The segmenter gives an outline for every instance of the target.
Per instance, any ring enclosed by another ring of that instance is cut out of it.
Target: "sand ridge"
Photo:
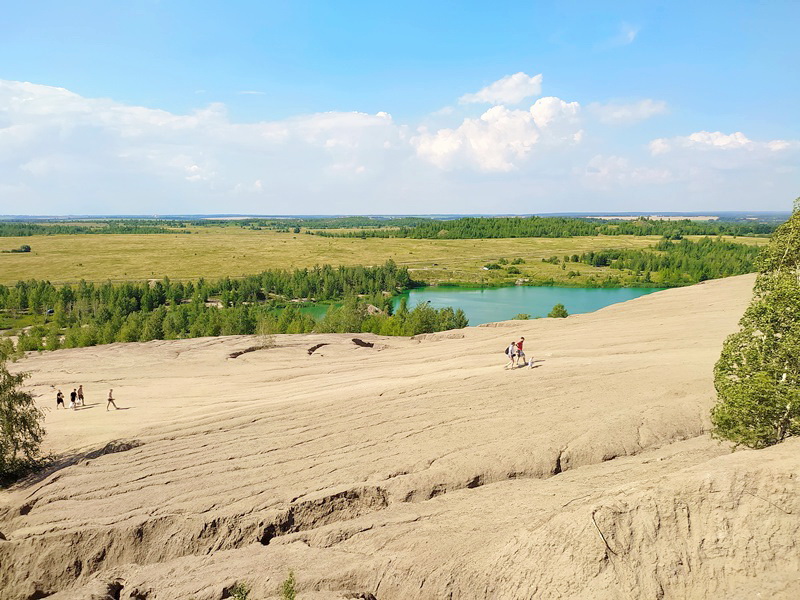
[[[709,562],[684,534],[684,563],[666,561],[671,537],[682,536],[677,512],[664,509],[677,498],[710,523],[728,502],[758,503],[759,527],[750,527],[755,540],[762,526],[789,518],[755,496],[789,502],[784,491],[797,485],[781,471],[764,471],[752,453],[732,454],[705,434],[714,393],[710,374],[725,335],[732,332],[749,299],[753,278],[749,275],[653,294],[587,315],[500,324],[405,339],[361,335],[375,347],[359,347],[343,334],[278,336],[278,348],[228,356],[253,344],[247,336],[104,346],[29,356],[15,367],[33,373],[29,383],[44,405],[55,405],[53,386],[85,385],[87,409],[47,412],[48,447],[75,463],[39,480],[0,495],[0,598],[104,596],[116,585],[119,598],[221,598],[236,580],[250,583],[255,598],[274,596],[289,567],[297,571],[303,599],[372,593],[376,598],[700,597],[758,579],[757,565],[779,582],[798,552],[786,552],[784,562],[748,555],[754,566],[742,569],[737,551],[746,542],[730,535],[717,545],[729,558]],[[522,334],[536,368],[504,371],[504,347]],[[722,491],[713,502],[700,501],[707,467]],[[104,397],[111,386],[123,410],[106,412]],[[746,474],[759,489],[749,493],[731,473]],[[790,469],[796,467],[785,447],[773,450]],[[646,530],[652,549],[638,541]],[[308,347],[327,343],[309,356]]]

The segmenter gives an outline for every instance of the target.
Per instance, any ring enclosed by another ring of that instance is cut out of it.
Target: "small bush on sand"
[[[296,600],[296,588],[295,590],[296,582],[294,573],[291,569],[288,574],[287,579],[283,582],[281,590],[281,600]]]
[[[276,347],[277,343],[275,334],[273,333],[274,329],[274,325],[271,321],[265,320],[260,320],[257,326],[257,347],[264,349],[268,349]]]
[[[250,591],[249,587],[243,583],[237,583],[230,591],[230,597],[233,600],[248,600]]]
[[[570,316],[563,304],[560,303],[555,305],[548,315],[548,317],[553,318],[564,318]]]

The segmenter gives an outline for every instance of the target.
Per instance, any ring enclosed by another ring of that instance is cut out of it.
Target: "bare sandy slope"
[[[714,397],[711,372],[723,340],[734,328],[750,296],[752,277],[739,277],[650,295],[587,315],[502,324],[431,335],[419,340],[359,336],[376,346],[361,349],[346,335],[279,336],[279,347],[228,358],[254,340],[242,337],[115,345],[30,356],[15,367],[34,373],[29,381],[45,407],[55,406],[53,384],[67,393],[82,382],[89,398],[85,410],[48,412],[48,446],[73,464],[0,495],[0,598],[218,599],[236,582],[247,582],[253,599],[275,597],[289,567],[297,572],[302,599],[389,598],[755,598],[797,597],[800,445],[793,442],[765,451],[732,453],[703,434]],[[505,345],[524,334],[535,369],[503,370]],[[104,397],[112,386],[122,410],[106,412]],[[327,343],[309,357],[306,348]]]

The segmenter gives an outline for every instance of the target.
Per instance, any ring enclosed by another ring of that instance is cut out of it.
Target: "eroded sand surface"
[[[359,336],[376,347],[357,347],[348,335],[278,336],[279,348],[228,356],[253,344],[253,338],[237,337],[115,345],[34,355],[15,365],[34,374],[29,381],[45,407],[55,407],[53,384],[66,393],[81,382],[88,393],[85,410],[47,412],[48,447],[74,463],[0,495],[0,598],[220,599],[236,581],[251,586],[250,599],[274,598],[289,568],[297,573],[301,599],[375,598],[379,600],[453,598],[796,598],[800,593],[800,485],[800,445],[795,440],[765,451],[733,453],[704,434],[714,396],[711,371],[725,336],[732,332],[751,295],[752,277],[746,276],[652,294],[587,315],[499,324],[408,339]],[[537,368],[504,371],[504,347],[522,334]],[[111,386],[123,410],[106,412],[104,398]],[[305,350],[325,342],[312,356]]]

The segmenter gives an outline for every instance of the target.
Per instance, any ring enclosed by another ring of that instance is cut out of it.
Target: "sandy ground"
[[[32,355],[14,366],[32,373],[29,383],[47,412],[47,448],[63,457],[63,468],[0,494],[0,598],[223,598],[237,581],[252,587],[252,599],[274,597],[289,568],[297,573],[301,598],[708,598],[797,597],[800,551],[793,540],[799,533],[798,445],[791,442],[761,453],[731,451],[708,437],[708,410],[715,400],[711,372],[725,336],[732,332],[749,299],[753,278],[745,276],[652,294],[587,315],[505,323],[406,339],[360,335],[375,347],[357,347],[348,335],[279,336],[277,348],[228,357],[254,343],[248,336],[124,344]],[[523,334],[535,367],[505,370],[503,348]],[[67,394],[82,383],[88,406],[76,411],[55,410],[55,385]],[[106,411],[105,396],[111,387],[121,410]],[[312,356],[306,349],[324,343]]]

